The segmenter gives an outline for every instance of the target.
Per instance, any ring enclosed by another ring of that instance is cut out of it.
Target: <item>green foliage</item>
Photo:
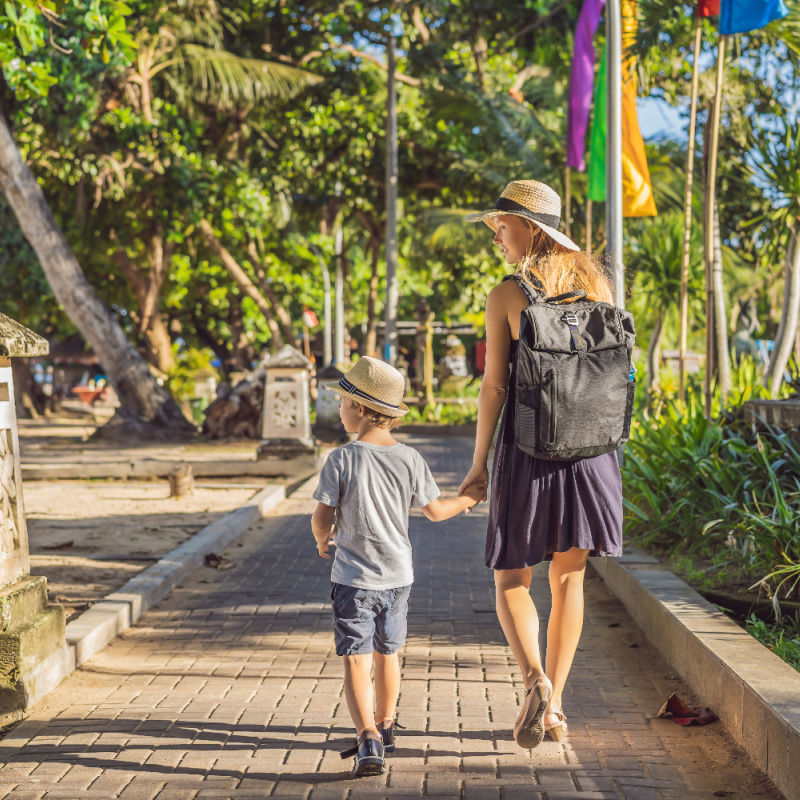
[[[800,445],[787,434],[773,429],[753,434],[748,421],[729,411],[708,422],[704,416],[701,403],[692,392],[685,407],[670,401],[658,416],[636,423],[625,456],[622,475],[625,489],[626,535],[632,540],[669,554],[734,559],[745,573],[759,579],[771,594],[782,590],[785,596],[794,590],[800,562]],[[790,571],[778,574],[777,567]]]
[[[461,404],[436,402],[433,406],[411,407],[404,419],[404,424],[425,423],[436,423],[442,425],[458,425],[475,423],[477,419],[477,403],[465,403]]]
[[[0,67],[8,85],[19,100],[46,95],[58,79],[54,71],[52,62],[53,54],[62,51],[71,52],[76,45],[87,58],[97,58],[107,65],[115,52],[131,58],[136,44],[126,29],[126,19],[133,11],[123,0],[7,0],[0,8]]]
[[[797,619],[785,618],[780,623],[767,623],[751,614],[746,623],[746,628],[748,632],[782,659],[800,672],[800,626]]]

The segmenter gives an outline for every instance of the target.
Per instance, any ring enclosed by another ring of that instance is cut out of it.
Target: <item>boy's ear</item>
[[[366,407],[360,403],[354,402],[357,408],[358,415],[359,417],[363,417],[365,415],[366,411]]]

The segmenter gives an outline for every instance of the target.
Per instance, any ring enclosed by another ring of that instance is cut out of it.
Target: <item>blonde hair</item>
[[[353,403],[364,410],[364,415],[371,428],[383,428],[390,430],[399,427],[402,423],[402,417],[391,417],[364,405],[353,399]]]
[[[517,272],[530,283],[535,283],[534,278],[541,283],[547,296],[554,296],[577,290],[583,290],[590,300],[613,303],[613,293],[611,284],[602,264],[589,253],[569,250],[556,242],[542,230],[526,220],[531,232],[531,237],[526,254],[519,262]]]

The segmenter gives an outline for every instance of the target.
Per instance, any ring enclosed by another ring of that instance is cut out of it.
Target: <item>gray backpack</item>
[[[539,459],[568,461],[600,455],[616,449],[629,438],[635,386],[631,357],[635,339],[633,316],[612,304],[587,300],[583,290],[547,298],[543,291],[535,291],[518,275],[508,275],[504,280],[513,279],[526,294],[530,304],[521,313],[515,372],[516,376],[515,436],[517,446],[523,451]]]

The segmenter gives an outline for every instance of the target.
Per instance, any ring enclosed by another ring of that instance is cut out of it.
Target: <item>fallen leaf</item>
[[[716,716],[709,708],[703,707],[698,710],[692,709],[685,704],[675,693],[672,693],[667,700],[661,707],[657,713],[657,717],[670,717],[674,723],[684,726],[693,725],[706,725],[716,720]]]

